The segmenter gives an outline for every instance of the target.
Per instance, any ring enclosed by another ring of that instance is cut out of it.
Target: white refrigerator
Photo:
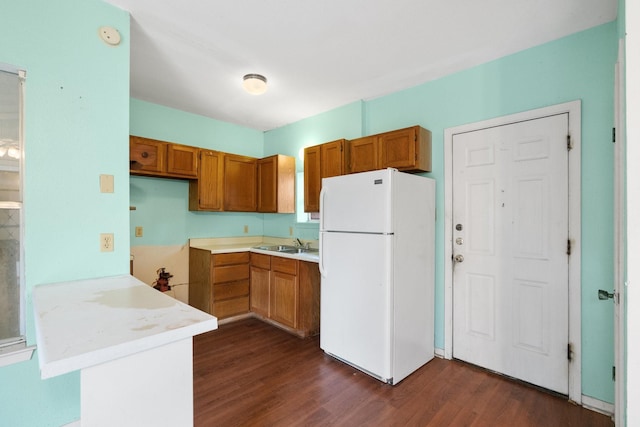
[[[398,172],[395,168],[322,179],[320,202],[320,231],[319,235],[321,287],[320,347],[328,354],[386,383],[396,384],[434,357],[434,327],[435,183],[434,179]]]

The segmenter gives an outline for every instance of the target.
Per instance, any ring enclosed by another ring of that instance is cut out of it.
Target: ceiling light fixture
[[[245,90],[249,93],[253,95],[259,95],[264,93],[267,89],[267,78],[259,74],[248,74],[243,77],[243,86]]]

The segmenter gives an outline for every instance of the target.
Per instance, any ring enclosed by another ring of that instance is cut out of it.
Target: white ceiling
[[[131,97],[259,130],[273,129],[358,100],[367,100],[407,88],[616,19],[617,0],[232,0],[105,0],[131,13]],[[245,93],[241,86],[243,74],[258,73],[267,76],[269,89],[264,95],[256,96]]]

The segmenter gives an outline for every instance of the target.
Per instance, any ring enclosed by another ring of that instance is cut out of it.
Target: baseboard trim
[[[582,395],[582,406],[586,408],[606,415],[613,416],[615,411],[615,407],[614,404],[608,403],[592,397],[588,396]]]

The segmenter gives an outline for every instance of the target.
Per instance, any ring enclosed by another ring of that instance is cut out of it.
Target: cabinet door
[[[345,174],[345,155],[344,148],[346,140],[342,139],[326,143],[321,145],[321,178],[325,178],[329,177],[338,176]]]
[[[270,270],[261,268],[255,266],[251,266],[251,284],[250,291],[251,311],[259,314],[265,317],[269,317],[270,279]]]
[[[321,150],[319,145],[305,148],[304,153],[304,212],[319,212],[319,195],[321,187]]]
[[[419,172],[417,171],[427,172],[431,170],[431,132],[418,126],[389,132],[378,135],[379,139],[381,168],[391,167],[403,171]]]
[[[277,156],[271,156],[257,161],[258,188],[257,195],[258,198],[257,207],[258,212],[268,212],[273,213],[277,212]]]
[[[298,316],[298,289],[297,276],[276,271],[272,271],[271,276],[271,286],[270,317],[271,319],[291,328],[297,328]]]
[[[299,261],[298,276],[298,311],[299,315],[298,320],[298,330],[302,331],[303,336],[318,335],[320,328],[320,276],[318,264],[313,262]]]
[[[349,173],[356,173],[380,169],[379,163],[378,142],[377,135],[355,139],[349,141]]]
[[[224,211],[238,211],[255,212],[256,208],[257,166],[256,159],[249,157],[230,154],[224,154]]]
[[[191,178],[197,178],[198,153],[199,151],[197,147],[188,146],[176,144],[167,144],[167,173],[171,175],[176,175]]]
[[[134,174],[164,174],[166,170],[166,153],[168,143],[151,139],[135,136],[130,136],[130,172]]]
[[[198,180],[190,181],[189,192],[189,210],[202,210],[221,211],[223,207],[222,199],[223,179],[223,153],[209,150],[200,150],[199,154],[200,158],[198,170]]]

